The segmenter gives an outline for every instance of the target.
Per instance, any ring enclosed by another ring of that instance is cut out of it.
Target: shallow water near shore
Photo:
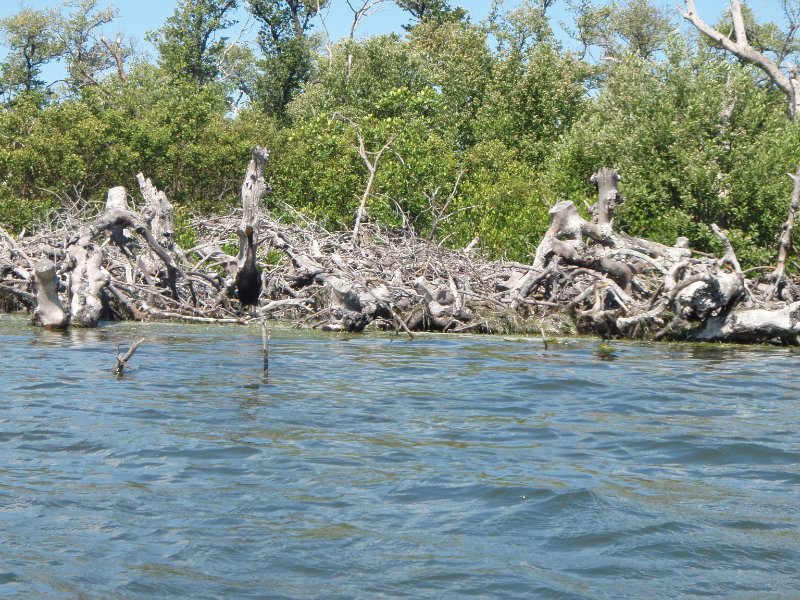
[[[95,330],[52,333],[28,327],[22,318],[2,315],[0,329],[0,596],[39,598],[561,598],[799,597],[800,591],[800,352],[790,349],[613,342],[607,351],[595,339],[557,340],[544,349],[541,339],[467,336],[423,336],[411,341],[393,336],[337,336],[273,328],[268,379],[261,377],[261,339],[257,328],[111,324]],[[121,379],[113,376],[114,348],[141,335],[147,337]]]

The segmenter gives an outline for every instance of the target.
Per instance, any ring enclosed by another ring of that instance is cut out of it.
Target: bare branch
[[[118,376],[122,375],[125,366],[132,357],[140,345],[145,341],[145,337],[139,337],[132,344],[124,356],[120,354],[119,346],[117,346],[116,351],[117,364],[114,370],[114,374]]]
[[[124,52],[122,44],[122,37],[118,33],[113,44],[111,43],[102,36],[100,37],[100,41],[114,60],[116,65],[119,79],[123,86],[127,81],[127,75],[124,66]]]
[[[798,79],[796,69],[791,69],[788,76],[784,73],[779,65],[764,54],[754,49],[747,40],[740,4],[738,0],[731,0],[731,10],[736,36],[736,41],[718,31],[706,23],[699,17],[693,0],[684,0],[687,9],[683,16],[690,22],[703,34],[719,44],[726,50],[744,62],[754,65],[766,73],[776,86],[782,90],[787,98],[789,115],[793,119],[800,110],[800,83]]]
[[[789,213],[786,221],[781,228],[780,243],[776,269],[771,276],[775,278],[776,285],[785,272],[785,265],[791,243],[792,232],[797,212],[800,207],[800,166],[798,168],[797,174],[787,174],[793,180],[794,184],[790,205]]]

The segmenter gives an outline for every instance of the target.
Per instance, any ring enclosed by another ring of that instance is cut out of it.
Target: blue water
[[[260,332],[247,328],[120,324],[65,334],[41,332],[15,317],[0,316],[0,595],[27,598],[800,598],[800,353],[786,349],[621,343],[604,352],[595,340],[561,340],[545,350],[540,339],[432,335],[411,341],[389,336],[346,337],[273,329],[268,380],[261,377]],[[120,380],[112,374],[115,344],[126,345],[141,333],[147,337]]]

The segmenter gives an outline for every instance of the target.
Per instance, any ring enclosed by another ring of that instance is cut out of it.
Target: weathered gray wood
[[[128,210],[129,208],[127,201],[127,194],[125,188],[121,186],[117,186],[109,189],[107,194],[106,207],[105,206],[106,211],[115,210]]]
[[[330,291],[329,308],[331,320],[322,328],[329,331],[339,331],[358,332],[363,330],[370,321],[370,316],[374,314],[376,307],[364,294],[359,292],[358,285],[332,276],[326,278],[326,284]]]
[[[549,211],[550,225],[538,247],[533,262],[534,269],[541,270],[546,266],[550,256],[564,252],[569,253],[570,249],[575,249],[582,244],[582,238],[586,236],[605,244],[610,240],[603,232],[598,225],[590,223],[581,217],[572,201],[562,201],[553,206]]]
[[[92,237],[82,236],[79,243],[69,248],[68,252],[74,263],[69,282],[69,290],[70,324],[83,327],[96,327],[99,321],[102,309],[102,290],[108,284],[110,277],[107,271],[103,268],[103,251],[92,242]]]
[[[800,82],[797,75],[797,69],[793,66],[788,69],[788,75],[784,73],[780,66],[766,55],[752,47],[748,42],[742,8],[739,0],[730,0],[730,11],[734,26],[735,40],[712,27],[703,21],[699,16],[693,0],[685,0],[686,10],[683,17],[693,24],[700,32],[722,46],[726,50],[741,60],[757,67],[767,74],[776,86],[783,91],[787,101],[789,115],[793,118],[800,112]]]
[[[587,237],[603,246],[612,246],[614,242],[611,236],[611,208],[612,200],[608,199],[604,209],[608,214],[603,218],[604,224],[589,222],[582,218],[571,201],[559,202],[550,211],[550,226],[537,250],[533,264],[534,269],[543,270],[550,258],[554,255],[559,257],[568,264],[592,268],[600,272],[608,274],[618,281],[627,290],[635,274],[635,269],[626,263],[608,257],[601,253],[593,252],[583,244],[583,238]],[[606,185],[613,181],[613,177],[609,176]]]
[[[593,222],[600,226],[600,230],[606,235],[610,235],[612,231],[614,211],[622,202],[622,197],[618,190],[617,185],[620,180],[617,170],[615,169],[604,167],[592,175],[591,180],[598,187],[598,200],[593,209]]]
[[[742,278],[737,273],[709,274],[686,280],[670,294],[672,309],[675,314],[687,322],[700,322],[721,314],[727,313],[743,295],[745,290]]]
[[[178,298],[176,282],[181,272],[172,256],[155,238],[140,215],[121,208],[113,208],[81,228],[76,239],[68,246],[68,253],[74,265],[70,275],[68,292],[70,312],[70,323],[77,326],[95,327],[99,321],[103,301],[102,294],[110,279],[108,271],[103,267],[104,255],[102,248],[95,244],[95,240],[106,231],[128,229],[143,237],[152,251],[161,259],[166,267],[168,288],[172,291],[174,299]],[[124,188],[111,188],[108,205],[115,207],[121,206],[120,198],[124,197]]]
[[[69,314],[65,311],[58,294],[59,288],[55,264],[48,259],[42,259],[35,265],[34,274],[36,285],[36,298],[35,321],[47,329],[59,329],[67,326],[69,319]]]
[[[155,187],[149,178],[147,178],[140,172],[136,177],[141,194],[145,201],[145,205],[141,212],[145,223],[152,233],[155,240],[168,251],[173,250],[175,241],[174,236],[174,208],[167,198],[165,193]],[[127,210],[127,206],[123,207]]]
[[[797,337],[800,333],[800,302],[795,302],[779,309],[771,310],[761,308],[737,311],[708,319],[701,331],[696,334],[694,340],[705,341],[759,343],[777,339],[793,344],[797,344]]]
[[[108,190],[106,204],[105,208],[106,212],[113,211],[126,211],[130,209],[127,200],[127,193],[124,187],[118,186]],[[111,236],[114,243],[121,248],[127,249],[132,240],[129,235],[130,233],[125,228],[118,226],[111,227]]]
[[[119,346],[117,346],[116,351],[117,364],[114,369],[114,375],[121,376],[127,363],[132,357],[140,345],[145,341],[145,337],[138,337],[131,345],[127,352],[123,356],[120,352]]]
[[[265,170],[268,164],[270,152],[267,148],[258,146],[252,149],[251,158],[247,167],[241,190],[242,216],[240,223],[235,232],[238,238],[238,252],[236,257],[231,257],[220,252],[221,259],[230,277],[228,284],[229,288],[244,265],[247,253],[248,239],[245,231],[248,226],[253,228],[253,235],[254,247],[258,247],[259,222],[263,213],[261,205],[264,196],[271,190],[266,180]]]
[[[265,171],[268,164],[270,152],[266,147],[254,147],[251,153],[251,158],[248,164],[241,190],[242,208],[242,219],[240,227],[242,231],[249,225],[255,229],[261,212],[261,202],[270,188],[266,180]]]
[[[685,238],[672,248],[613,232],[613,204],[618,200],[613,170],[601,171],[594,220],[584,219],[571,201],[553,206],[550,226],[537,251],[536,265],[483,260],[477,252],[452,251],[421,238],[394,235],[374,224],[369,227],[370,244],[354,246],[348,232],[330,233],[313,224],[303,228],[277,222],[259,213],[263,187],[256,162],[243,187],[243,209],[272,247],[284,256],[269,266],[268,302],[259,307],[259,317],[296,317],[298,324],[340,331],[362,331],[367,325],[411,333],[412,329],[447,331],[504,331],[510,321],[531,323],[538,336],[543,313],[562,310],[556,321],[567,322],[569,315],[589,332],[636,337],[652,335],[669,339],[710,339],[799,343],[790,298],[793,292],[771,303],[768,296],[770,286],[747,282],[725,233],[713,226],[726,251],[722,259],[691,251]],[[231,298],[219,269],[218,250],[240,223],[240,215],[195,217],[198,244],[184,260],[196,261],[182,274],[175,256],[156,239],[144,216],[126,209],[124,189],[111,189],[107,211],[95,220],[76,227],[76,219],[64,219],[60,234],[49,232],[37,240],[0,235],[0,292],[10,288],[18,298],[32,297],[34,273],[30,260],[64,261],[57,268],[70,277],[69,293],[59,298],[76,325],[95,325],[103,303],[125,319],[176,319],[204,323],[244,323],[250,321]],[[132,239],[128,247],[105,243],[107,232],[127,228]],[[151,265],[144,264],[145,251],[154,253]]]
[[[790,247],[792,234],[797,212],[800,207],[800,168],[799,166],[796,174],[789,174],[794,183],[787,219],[782,226],[779,241],[779,250],[776,267],[772,275],[776,282],[776,286],[785,273],[785,265]]]

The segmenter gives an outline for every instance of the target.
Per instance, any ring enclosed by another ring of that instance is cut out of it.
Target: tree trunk
[[[622,198],[617,188],[617,183],[621,180],[616,169],[604,167],[591,176],[591,181],[597,185],[598,191],[598,200],[594,207],[592,221],[600,226],[600,230],[606,235],[610,235],[612,230],[614,210],[622,203]]]
[[[136,177],[142,196],[145,201],[145,206],[142,211],[142,215],[146,224],[150,229],[156,241],[167,250],[173,250],[174,244],[174,210],[165,193],[154,186],[149,178],[146,179],[140,171]],[[123,207],[127,210],[127,206]]]
[[[785,269],[785,265],[791,243],[792,232],[797,212],[800,207],[800,166],[796,174],[789,174],[794,183],[789,212],[786,222],[782,225],[779,243],[779,250],[776,268],[772,275],[775,279],[777,284],[779,279],[783,277]]]

